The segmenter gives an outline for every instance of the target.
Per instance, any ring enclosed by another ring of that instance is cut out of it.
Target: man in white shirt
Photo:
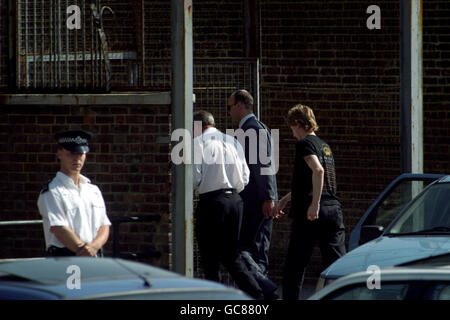
[[[108,239],[109,235],[109,227],[111,223],[106,214],[105,204],[101,192],[98,187],[90,183],[90,180],[80,173],[86,159],[86,155],[89,150],[88,141],[93,136],[90,132],[78,130],[61,132],[55,135],[58,145],[57,156],[60,162],[60,170],[55,177],[40,193],[37,204],[42,217],[47,251],[47,256],[101,256],[101,249]]]
[[[194,121],[201,122],[202,134],[194,138],[194,188],[199,194],[199,201],[195,212],[196,222],[195,228],[202,265],[206,279],[220,282],[220,264],[222,263],[233,278],[239,288],[256,299],[264,299],[263,292],[253,275],[239,258],[238,251],[238,243],[243,210],[243,203],[239,194],[249,182],[249,170],[245,160],[245,156],[242,148],[237,140],[230,136],[222,133],[215,128],[214,119],[210,112],[200,111],[194,114]],[[197,130],[193,130],[195,135]]]

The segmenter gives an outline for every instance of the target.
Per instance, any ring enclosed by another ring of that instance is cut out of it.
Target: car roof
[[[180,275],[155,267],[127,260],[110,258],[96,259],[84,257],[60,257],[56,258],[47,258],[11,261],[4,261],[0,262],[0,280],[6,276],[13,276],[34,282],[49,285],[65,284],[68,277],[72,272],[68,272],[68,267],[73,266],[77,266],[80,270],[81,281],[95,281],[117,279],[135,279],[140,277],[151,278],[166,278],[181,277]]]
[[[187,300],[192,299],[234,299],[238,300],[250,298],[241,291],[233,288],[229,288],[219,283],[201,279],[189,278],[173,272],[138,262],[109,258],[98,259],[85,257],[60,257],[56,258],[49,258],[14,260],[0,260],[0,287],[7,288],[20,288],[24,290],[39,291],[47,295],[51,294],[60,299],[111,299],[123,297],[128,297],[138,299],[176,299],[180,297]],[[71,265],[79,268],[79,272],[81,288],[77,290],[70,289],[67,284],[70,276],[73,275]]]

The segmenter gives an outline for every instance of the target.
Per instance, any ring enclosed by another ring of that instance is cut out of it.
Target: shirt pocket
[[[91,218],[92,224],[96,232],[103,225],[105,224],[106,213],[106,209],[105,205],[97,203],[93,204],[91,204],[92,216]]]
[[[104,205],[102,204],[100,204],[92,203],[91,206],[92,211],[94,215],[98,218],[100,218],[102,216],[106,213],[106,209]]]

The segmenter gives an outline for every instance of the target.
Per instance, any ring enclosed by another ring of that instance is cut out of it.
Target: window
[[[394,225],[390,228],[389,232],[393,234],[416,232],[437,227],[450,227],[450,184],[439,183],[434,185],[419,197],[414,202],[403,214]]]
[[[15,85],[18,90],[37,90],[48,89],[60,91],[109,91],[112,86],[128,86],[137,85],[138,61],[138,54],[140,47],[137,40],[139,15],[137,8],[139,1],[132,1],[127,5],[126,1],[102,1],[96,0],[90,1],[76,0],[72,1],[64,0],[17,0],[15,6],[16,45],[15,52]]]
[[[409,286],[407,283],[382,283],[381,289],[368,289],[366,283],[355,285],[342,288],[326,297],[327,300],[401,300],[405,299]]]
[[[371,224],[381,226],[385,228],[388,226],[409,201],[410,201],[422,191],[430,182],[435,181],[431,179],[427,180],[421,180],[417,179],[415,180],[403,180],[393,187],[380,204],[374,210],[364,223],[366,225]]]

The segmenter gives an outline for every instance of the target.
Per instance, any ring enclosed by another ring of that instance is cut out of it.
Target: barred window
[[[108,91],[113,87],[125,87],[136,86],[140,85],[139,64],[142,47],[138,41],[139,9],[138,5],[140,1],[123,1],[73,0],[19,0],[15,4],[16,47],[15,52],[15,87],[20,90],[33,90],[52,89],[52,91]]]

